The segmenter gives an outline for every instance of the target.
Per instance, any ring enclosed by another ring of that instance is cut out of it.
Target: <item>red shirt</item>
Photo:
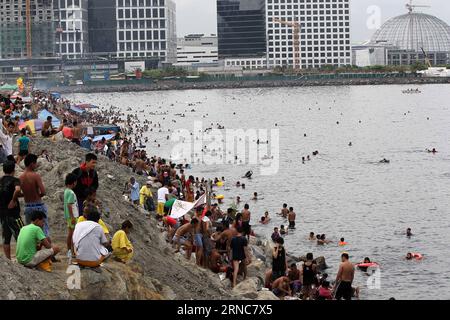
[[[64,137],[68,139],[72,139],[73,137],[73,132],[71,128],[65,126],[64,128],[63,126],[62,132]]]
[[[177,220],[169,216],[167,218],[167,224],[171,226],[172,227],[173,227],[177,224]]]

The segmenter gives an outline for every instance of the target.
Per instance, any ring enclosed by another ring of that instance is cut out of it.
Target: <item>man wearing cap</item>
[[[155,208],[153,200],[153,195],[151,191],[151,186],[152,180],[148,179],[145,185],[144,184],[140,190],[140,205],[143,206],[145,210],[150,211],[154,211]]]

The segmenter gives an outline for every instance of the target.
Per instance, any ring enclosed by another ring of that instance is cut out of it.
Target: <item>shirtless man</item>
[[[52,121],[52,117],[48,115],[47,119],[48,120],[44,122],[42,129],[42,136],[45,137],[49,137],[57,133],[57,130],[53,128]]]
[[[250,222],[251,214],[249,210],[249,205],[247,204],[244,205],[244,209],[242,212],[242,224],[244,235],[245,235],[249,238],[248,239],[250,238],[251,229]]]
[[[37,165],[37,161],[38,157],[33,154],[28,154],[25,158],[24,162],[26,167],[24,173],[19,177],[21,185],[22,192],[24,197],[25,205],[25,212],[24,210],[25,220],[27,225],[31,223],[31,216],[34,211],[42,211],[45,215],[43,230],[49,241],[48,211],[46,205],[42,202],[42,198],[45,194],[45,188],[43,184],[42,180],[39,174],[35,172]]]
[[[78,122],[76,121],[73,122],[72,137],[72,142],[78,145],[80,145],[81,141],[81,129],[78,125]]]
[[[233,228],[228,228],[221,232],[219,240],[223,240],[227,242],[226,243],[227,254],[230,260],[231,258],[231,241],[233,237],[237,235],[237,230]]]
[[[342,262],[339,269],[338,273],[336,277],[336,282],[338,285],[335,297],[337,301],[343,298],[350,301],[353,294],[352,289],[352,284],[354,277],[354,268],[353,264],[349,261],[349,257],[348,253],[343,253],[341,256],[341,260]]]
[[[135,163],[136,173],[136,174],[141,175],[143,175],[145,171],[146,173],[147,168],[146,164],[143,160],[139,159],[137,159]]]
[[[284,298],[286,296],[292,296],[292,293],[290,287],[290,281],[288,277],[283,276],[275,280],[272,284],[272,291],[276,296],[280,298]]]
[[[215,273],[226,272],[227,266],[223,264],[222,257],[222,256],[217,249],[213,249],[211,252],[210,259],[210,264],[209,264],[211,271],[213,271]]]
[[[287,204],[285,204],[287,203],[283,204],[283,207],[281,211],[280,215],[284,217],[282,218],[286,218],[288,217],[289,211],[287,208]]]
[[[293,210],[293,207],[291,207],[289,208],[288,217],[289,225],[289,229],[295,229],[295,222],[296,214]]]
[[[176,245],[176,249],[175,253],[180,251],[180,245],[185,245],[186,249],[187,258],[189,261],[190,257],[192,248],[189,244],[190,243],[189,239],[192,237],[190,237],[185,236],[189,233],[190,235],[194,229],[195,226],[199,224],[199,220],[195,218],[194,217],[191,221],[178,228],[172,240],[173,240],[174,245]]]

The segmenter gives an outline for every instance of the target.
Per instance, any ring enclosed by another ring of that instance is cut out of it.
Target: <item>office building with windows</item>
[[[53,0],[30,0],[31,18],[32,16],[31,27],[31,45],[32,57],[27,57],[26,34],[26,0],[2,0],[0,3],[0,59],[10,59],[33,58],[50,57],[54,56],[55,50],[54,34],[55,26],[53,20]]]
[[[88,0],[54,0],[54,17],[57,25],[56,30],[56,39],[57,51],[60,56],[67,59],[78,59],[84,57],[89,51],[88,14]]]
[[[176,63],[177,59],[176,13],[176,6],[173,0],[117,0],[117,24],[116,28],[117,40],[117,47],[115,55],[119,58],[157,58],[163,63]]]
[[[219,59],[243,57],[261,57],[266,55],[265,8],[265,0],[217,0],[217,22]]]
[[[325,65],[343,66],[352,64],[350,37],[350,0],[266,0],[267,58],[269,68],[280,67],[294,67],[295,52],[299,52],[299,67],[304,69],[311,68],[319,68]],[[300,28],[299,33],[299,46],[297,50],[294,45],[294,29],[290,24],[298,23]],[[285,23],[275,21],[279,20]]]

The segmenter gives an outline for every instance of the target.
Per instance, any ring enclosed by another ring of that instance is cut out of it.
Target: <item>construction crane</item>
[[[410,2],[406,4],[406,7],[410,14],[414,11],[414,8],[422,7],[424,8],[428,8],[431,6],[423,5],[415,5],[413,4],[413,0],[410,0]]]
[[[422,46],[421,49],[423,53],[425,58],[425,62],[429,68],[432,68],[432,65],[430,60],[428,56]]]
[[[424,8],[428,8],[431,6],[421,5],[415,5],[413,4],[413,0],[410,0],[410,2],[406,4],[406,7],[409,13],[409,21],[410,19],[409,28],[409,33],[411,50],[415,50],[418,51],[418,48],[415,49],[416,46],[414,44],[414,22],[415,24],[414,18],[412,14],[415,8],[419,8],[420,7]]]
[[[293,28],[293,44],[294,62],[293,66],[294,70],[298,70],[301,68],[300,59],[300,25],[298,22],[294,22],[284,21],[278,18],[273,18],[273,22],[278,23],[289,26]]]
[[[32,34],[31,27],[32,23],[31,10],[31,0],[26,0],[26,44],[27,56],[30,60],[32,57]]]

